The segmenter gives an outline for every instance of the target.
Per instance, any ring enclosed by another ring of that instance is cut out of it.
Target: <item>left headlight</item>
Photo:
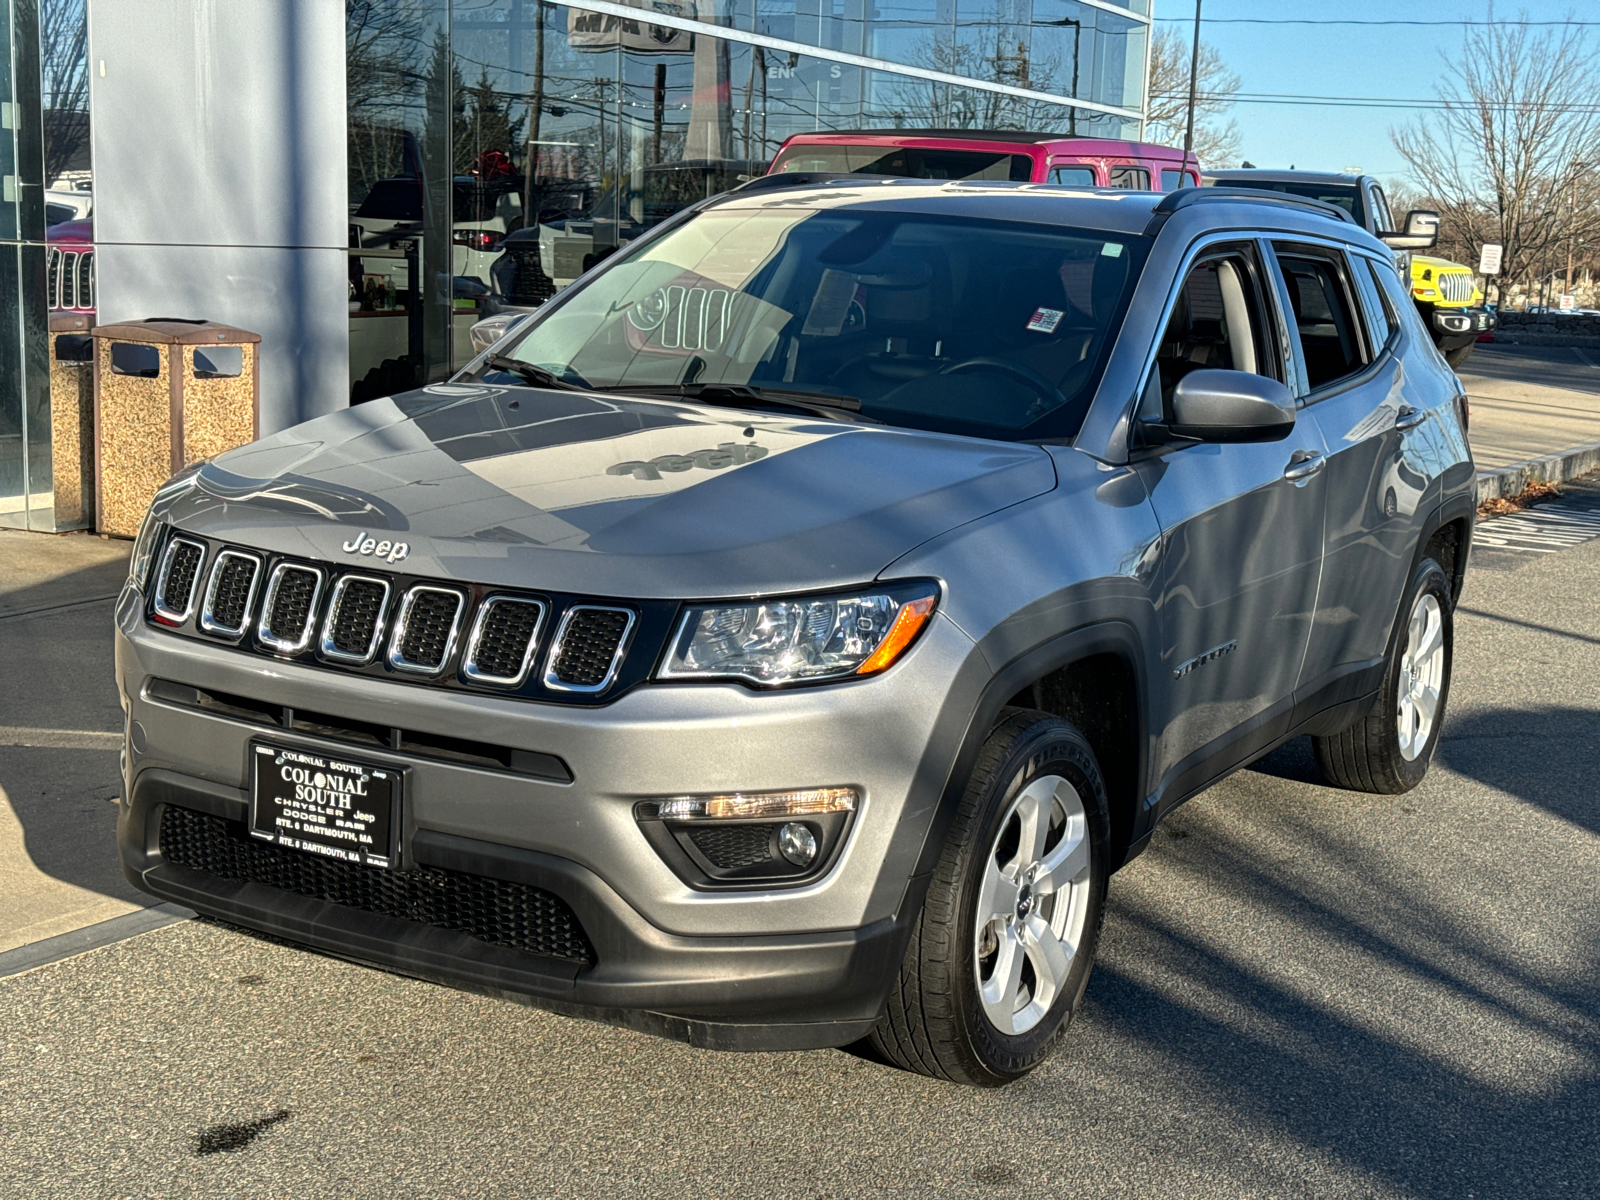
[[[691,607],[685,612],[657,678],[666,679],[733,678],[765,687],[866,676],[886,669],[908,649],[933,615],[938,595],[935,585],[920,581],[845,595],[788,598]]]

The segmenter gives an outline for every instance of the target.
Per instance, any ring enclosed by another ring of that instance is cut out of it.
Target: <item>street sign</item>
[[[1559,297],[1559,310],[1563,312],[1570,312],[1576,309],[1575,296],[1571,294],[1564,294]]]
[[[1477,273],[1485,275],[1494,275],[1500,273],[1502,260],[1502,244],[1484,244],[1481,250]]]

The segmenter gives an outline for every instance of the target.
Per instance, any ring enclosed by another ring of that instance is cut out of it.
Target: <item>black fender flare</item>
[[[966,729],[926,832],[913,877],[924,881],[937,864],[978,754],[1007,701],[1029,684],[1071,663],[1108,652],[1124,659],[1134,683],[1134,708],[1139,759],[1135,765],[1136,809],[1129,845],[1137,845],[1147,831],[1139,825],[1149,818],[1143,802],[1149,769],[1148,685],[1144,668],[1144,648],[1137,628],[1122,620],[1105,620],[1061,634],[1013,658],[987,680],[968,719]],[[1113,871],[1125,861],[1126,847],[1117,847]]]

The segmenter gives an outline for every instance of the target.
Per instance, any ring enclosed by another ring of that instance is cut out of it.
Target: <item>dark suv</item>
[[[346,957],[716,1048],[795,1050],[870,1040],[889,1061],[948,1080],[1001,1085],[1038,1065],[1067,1024],[1088,983],[1109,880],[1178,804],[1287,739],[1308,733],[1332,783],[1389,795],[1414,787],[1429,768],[1448,696],[1452,625],[1474,519],[1473,469],[1456,380],[1433,351],[1385,246],[1327,205],[1222,189],[1096,193],[1029,184],[844,179],[803,185],[774,176],[670,218],[538,311],[453,381],[328,415],[185,471],[161,492],[142,531],[116,617],[116,667],[129,722],[120,848],[130,878],[159,897]]]

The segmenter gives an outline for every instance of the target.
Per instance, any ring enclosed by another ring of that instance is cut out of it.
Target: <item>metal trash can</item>
[[[92,331],[95,347],[94,367],[96,530],[133,537],[159,485],[184,466],[254,440],[259,434],[259,334],[208,321],[158,318],[143,321],[99,326]]]
[[[60,530],[86,527],[94,522],[94,409],[92,317],[84,313],[52,312],[48,319],[53,494],[56,528]]]

